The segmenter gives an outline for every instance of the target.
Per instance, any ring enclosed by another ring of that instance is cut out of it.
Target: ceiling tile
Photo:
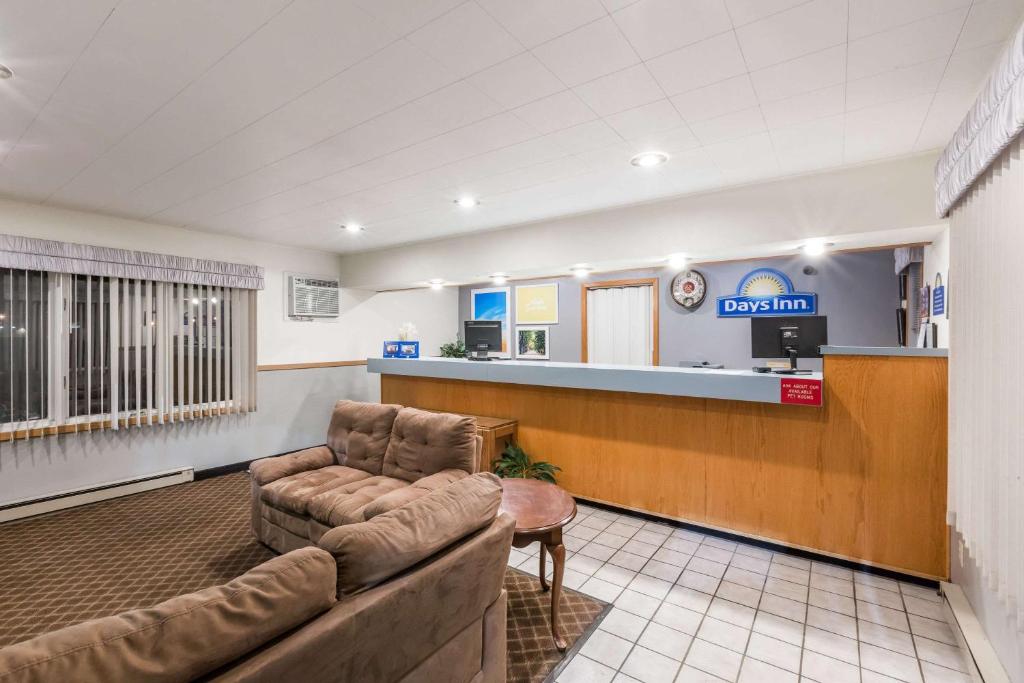
[[[843,164],[845,117],[841,115],[806,122],[772,130],[771,135],[774,147],[781,169],[787,173],[797,173],[837,166]]]
[[[669,96],[715,83],[745,73],[747,69],[734,34],[729,32],[677,50],[647,62],[652,73]]]
[[[473,2],[467,2],[431,22],[410,35],[409,40],[424,50],[459,76],[467,76],[503,61],[522,51],[521,45],[489,15]]]
[[[835,85],[819,90],[790,97],[783,100],[773,101],[760,105],[768,128],[774,129],[815,120],[821,118],[842,114],[845,109],[845,89],[843,85]]]
[[[664,97],[662,90],[650,74],[645,65],[639,64],[577,86],[574,90],[599,116],[606,116],[658,100]]]
[[[1001,42],[1014,33],[1015,28],[1019,26],[1024,5],[1018,0],[986,0],[982,2],[975,2],[971,8],[957,44],[957,49],[969,49],[996,42]]]
[[[355,0],[363,9],[373,15],[399,33],[405,35],[423,26],[463,3],[466,0],[418,0],[411,2],[404,0]]]
[[[529,52],[525,52],[472,76],[469,80],[475,85],[505,107],[512,108],[528,103],[564,90],[562,83]]]
[[[505,0],[478,0],[482,7],[496,19],[527,48],[532,48],[547,41],[558,37],[591,22],[606,16],[606,12],[599,0],[559,0],[555,2],[548,0],[518,0],[512,3]]]
[[[747,136],[764,131],[766,128],[760,108],[756,106],[719,117],[691,124],[690,126],[695,136],[705,145]]]
[[[594,112],[573,92],[567,90],[526,105],[515,110],[515,114],[532,126],[541,134],[545,134],[597,119]]]
[[[748,74],[743,75],[671,97],[673,103],[684,118],[691,123],[712,118],[758,105],[758,101]]]
[[[627,144],[631,152],[626,156],[629,158],[638,153],[649,151],[659,151],[675,155],[699,147],[700,143],[686,124],[675,128],[654,132],[648,132],[629,140]]]
[[[847,0],[814,0],[735,29],[749,69],[758,69],[809,54],[846,42],[847,20]]]
[[[750,73],[750,78],[761,102],[769,102],[843,83],[846,79],[846,46],[839,46]]]
[[[947,59],[938,59],[886,72],[873,76],[848,82],[846,92],[846,109],[850,111],[874,105],[905,98],[912,95],[934,92],[938,87],[947,63]]]
[[[604,5],[608,12],[614,12],[635,3],[640,0],[602,0],[602,4]]]
[[[975,101],[975,89],[971,87],[940,91],[936,93],[915,145],[915,151],[923,151],[933,149],[942,149],[949,143]]]
[[[755,135],[706,146],[703,148],[723,173],[734,175],[749,173],[758,175],[766,171],[778,170],[778,164],[771,139],[768,133],[764,132]]]
[[[606,117],[605,121],[625,139],[637,138],[645,134],[649,134],[678,127],[684,122],[667,98],[662,100]]]
[[[606,17],[534,48],[534,54],[568,86],[575,86],[638,63],[639,59],[610,17]]]
[[[850,0],[850,26],[849,39],[853,40],[891,29],[939,14],[971,5],[971,0],[900,0],[896,2],[889,0]]]
[[[809,1],[810,0],[725,0],[733,22],[737,26],[743,25],[786,10]]]
[[[732,29],[732,25],[723,0],[641,0],[613,14],[613,18],[641,57],[646,60]]]
[[[605,147],[622,141],[622,137],[616,132],[603,120],[596,120],[547,135],[543,139],[548,143],[560,149],[569,154],[575,154]]]
[[[951,57],[939,86],[939,90],[958,89],[971,89],[977,91],[987,80],[997,60],[1005,49],[1006,43],[995,43],[989,45],[962,51],[956,51]]]
[[[949,12],[850,42],[848,48],[848,66],[847,77],[852,80],[874,75],[889,70],[947,56],[951,53],[967,13],[965,9]]]
[[[932,100],[932,95],[921,95],[910,98],[846,113],[844,163],[854,163],[911,153]]]

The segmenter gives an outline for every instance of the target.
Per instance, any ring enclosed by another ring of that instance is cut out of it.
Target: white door
[[[587,290],[587,363],[594,363],[638,365],[652,365],[654,354],[653,305],[654,289],[650,284],[592,288]]]

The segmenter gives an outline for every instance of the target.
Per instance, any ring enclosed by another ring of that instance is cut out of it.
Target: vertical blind
[[[970,302],[955,308],[956,324],[950,328],[950,358],[949,521],[961,535],[990,590],[996,594],[1016,620],[1018,630],[1024,633],[1024,419],[1024,362],[1017,343],[1024,335],[1024,318],[1008,309],[1019,281],[1019,255],[1024,252],[1024,191],[1024,144],[1018,136],[951,209],[950,279],[953,302]]]
[[[600,363],[638,365],[653,365],[653,327],[652,304],[653,288],[649,285],[638,285],[587,289],[587,362]]]
[[[246,412],[255,409],[255,291],[244,288],[5,268],[0,269],[0,436],[3,440],[72,431],[170,423],[229,413]]]

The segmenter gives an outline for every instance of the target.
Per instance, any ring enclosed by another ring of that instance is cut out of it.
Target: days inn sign
[[[750,272],[740,281],[735,294],[717,298],[717,316],[722,318],[815,315],[817,311],[817,295],[813,293],[793,291],[793,285],[788,276],[778,270],[767,268],[760,268]]]

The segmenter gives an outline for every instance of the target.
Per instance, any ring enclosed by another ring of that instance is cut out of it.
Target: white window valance
[[[0,234],[0,268],[56,272],[72,274],[147,280],[183,284],[258,290],[264,289],[264,269],[259,266],[72,243]]]
[[[953,206],[996,159],[1002,151],[1024,128],[1024,26],[1021,26],[993,70],[992,75],[936,164],[936,212],[941,217],[946,217]]]

